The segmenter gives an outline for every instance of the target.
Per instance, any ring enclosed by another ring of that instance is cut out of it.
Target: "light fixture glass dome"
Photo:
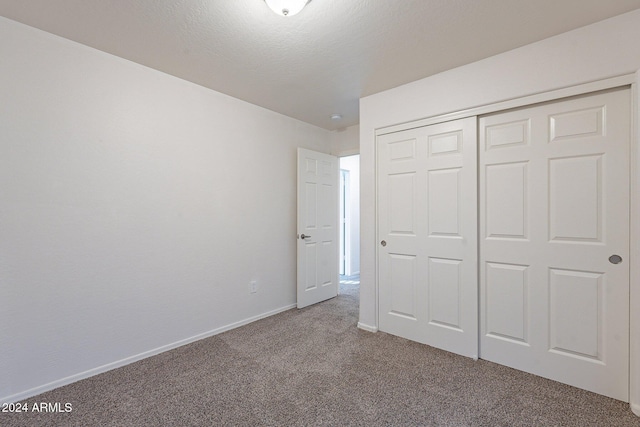
[[[295,15],[301,11],[311,0],[264,0],[269,7],[276,13],[283,16],[291,16]]]

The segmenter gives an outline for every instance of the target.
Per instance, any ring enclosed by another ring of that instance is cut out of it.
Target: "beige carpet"
[[[301,310],[294,309],[240,328],[29,399],[28,405],[38,402],[72,403],[73,412],[49,414],[0,414],[0,426],[315,426],[609,426],[640,426],[640,419],[631,413],[627,404],[488,362],[472,360],[382,333],[372,334],[357,329],[357,285],[347,285],[338,298]]]

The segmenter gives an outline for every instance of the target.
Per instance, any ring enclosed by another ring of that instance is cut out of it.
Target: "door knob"
[[[387,243],[385,242],[387,241],[383,240],[379,243],[384,247],[385,247]]]
[[[609,262],[610,262],[613,264],[618,264],[622,262],[622,257],[614,254],[608,258]]]
[[[301,234],[300,237],[302,239],[311,238],[311,236],[309,235]]]

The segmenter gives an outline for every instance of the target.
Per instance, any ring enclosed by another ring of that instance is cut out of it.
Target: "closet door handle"
[[[614,254],[608,258],[609,262],[610,262],[613,264],[617,264],[621,263],[623,259],[622,258],[621,256]]]
[[[384,248],[387,244],[388,243],[384,240],[383,239],[380,243]]]

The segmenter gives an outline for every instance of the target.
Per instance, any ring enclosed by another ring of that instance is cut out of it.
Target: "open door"
[[[337,293],[339,280],[338,276],[339,258],[338,245],[339,237],[338,220],[339,214],[338,195],[339,165],[337,157],[300,148],[298,148],[298,190],[297,207],[298,211],[297,276],[297,307],[302,308],[335,297]]]

